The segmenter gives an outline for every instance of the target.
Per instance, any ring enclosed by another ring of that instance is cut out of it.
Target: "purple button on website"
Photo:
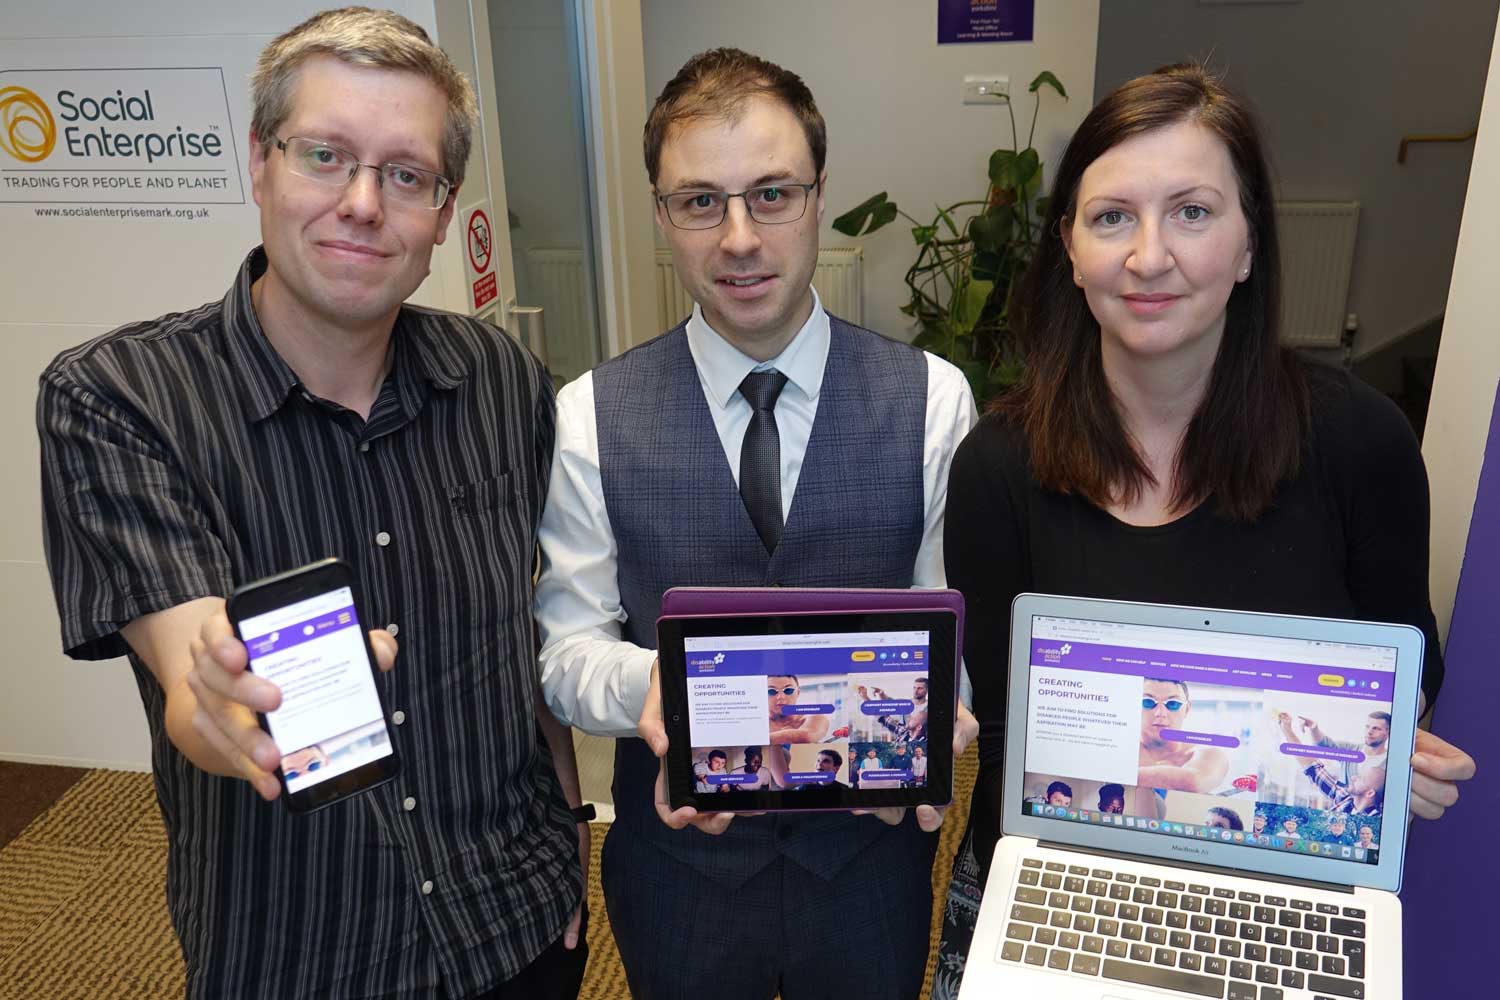
[[[1163,740],[1169,741],[1228,748],[1235,748],[1240,746],[1240,741],[1234,737],[1208,733],[1170,729],[1162,729],[1160,734]]]
[[[883,769],[860,770],[859,775],[861,781],[899,780],[904,781],[912,781],[912,772],[908,770]]]
[[[914,711],[915,707],[914,702],[909,699],[891,699],[878,701],[865,701],[861,703],[861,712],[866,715],[873,716],[901,714],[908,714]]]
[[[719,774],[708,774],[705,781],[711,785],[728,785],[751,784],[758,781],[758,775],[734,774],[723,775]]]
[[[1287,742],[1280,745],[1279,749],[1282,754],[1293,756],[1315,758],[1352,763],[1359,763],[1365,761],[1365,756],[1361,751],[1325,746],[1296,744]]]
[[[785,776],[786,782],[790,784],[824,784],[831,783],[835,780],[835,776],[832,772],[818,771],[811,772],[787,772]]]
[[[806,703],[791,705],[784,705],[781,713],[785,716],[820,715],[833,714],[834,708],[833,704]]]

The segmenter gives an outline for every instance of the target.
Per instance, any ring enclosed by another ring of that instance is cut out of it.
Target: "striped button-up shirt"
[[[367,419],[307,392],[258,327],[249,292],[266,260],[257,248],[222,302],[126,327],[61,354],[42,374],[39,401],[46,547],[68,654],[86,660],[129,654],[119,629],[139,617],[326,556],[339,555],[355,569],[372,622],[400,635],[396,668],[380,678],[403,771],[396,781],[313,814],[295,815],[260,799],[246,782],[204,774],[179,754],[165,736],[163,691],[138,657],[130,658],[151,727],[155,784],[169,837],[168,902],[186,956],[189,996],[332,997],[467,995],[509,979],[557,938],[582,894],[576,832],[535,718],[537,674],[530,605],[536,530],[546,490],[554,432],[553,388],[543,367],[494,327],[466,317],[404,306],[394,329],[392,366]]]

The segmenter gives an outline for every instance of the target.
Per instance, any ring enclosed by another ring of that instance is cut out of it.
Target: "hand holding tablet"
[[[951,801],[953,753],[972,740],[978,725],[956,702],[962,599],[953,591],[751,590],[676,589],[667,593],[658,625],[659,665],[648,700],[639,731],[657,753],[665,756],[666,779],[658,788],[658,811],[669,826],[703,825],[731,813],[790,810],[877,811],[887,822],[899,822],[905,807],[919,807],[919,825],[930,830],[942,822],[941,808]]]

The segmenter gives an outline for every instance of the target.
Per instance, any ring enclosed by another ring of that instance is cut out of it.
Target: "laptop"
[[[1401,997],[1401,869],[1408,822],[1410,770],[1424,642],[1419,630],[1406,626],[1025,594],[1013,602],[1002,835],[996,847],[959,996],[961,1000],[1005,996],[1134,1000],[1175,996],[1257,1000],[1380,999]]]

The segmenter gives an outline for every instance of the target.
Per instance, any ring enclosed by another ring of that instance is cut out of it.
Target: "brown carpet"
[[[64,792],[87,773],[87,769],[31,765],[0,761],[0,848],[14,839],[39,815],[51,807]]]
[[[182,995],[185,974],[164,901],[166,842],[148,774],[103,771],[25,774],[20,772],[63,772],[71,769],[0,765],[0,818],[14,824],[35,816],[21,833],[0,846],[0,1000],[45,1000],[101,997],[113,1000],[151,1000]],[[581,996],[587,1000],[628,998],[623,971],[611,937],[599,879],[599,852],[606,827],[594,824],[589,888],[591,957]],[[945,821],[934,875],[933,943],[923,995],[930,989],[935,944],[951,859],[967,818],[967,792],[973,786],[977,756],[972,748],[959,763],[956,786],[963,791]],[[54,798],[56,803],[38,815],[38,808]]]

